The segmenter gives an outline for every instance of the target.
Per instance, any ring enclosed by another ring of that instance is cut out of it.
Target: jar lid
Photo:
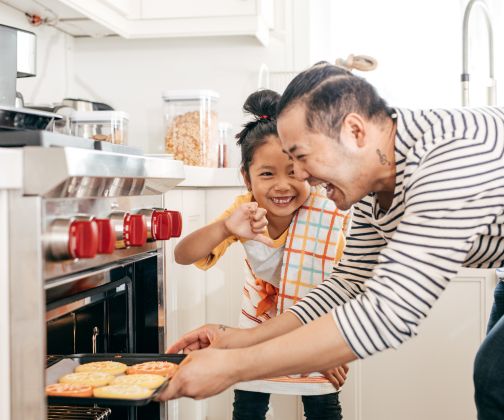
[[[120,111],[77,111],[71,114],[71,121],[76,122],[96,121],[100,121],[107,122],[115,120],[129,120],[129,116],[127,113]]]
[[[181,101],[188,100],[211,99],[217,99],[221,96],[217,92],[210,90],[169,90],[163,92],[162,96],[163,100],[168,101]]]

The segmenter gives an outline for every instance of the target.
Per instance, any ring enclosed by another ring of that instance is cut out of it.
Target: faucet
[[[493,36],[493,31],[488,8],[486,2],[483,0],[470,0],[465,9],[463,21],[463,61],[461,78],[462,92],[462,106],[469,106],[469,84],[468,61],[468,26],[470,16],[473,6],[477,5],[480,6],[484,16],[488,34],[489,72],[490,84],[487,88],[487,105],[496,105],[496,82],[494,78],[494,59]]]

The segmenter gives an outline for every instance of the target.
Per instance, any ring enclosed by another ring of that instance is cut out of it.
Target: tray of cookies
[[[74,354],[63,356],[46,368],[46,396],[49,404],[83,405],[94,404],[105,406],[123,405],[132,406],[140,406],[148,404],[158,396],[167,385],[169,380],[175,373],[180,362],[184,359],[185,355],[177,354]]]

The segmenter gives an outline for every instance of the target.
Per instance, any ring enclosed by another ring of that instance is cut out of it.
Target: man
[[[283,148],[293,160],[296,176],[313,184],[324,183],[329,197],[342,209],[354,208],[352,226],[343,258],[328,279],[287,312],[252,330],[239,330],[207,325],[186,335],[169,349],[190,351],[213,344],[210,348],[191,354],[162,398],[185,396],[204,398],[219,392],[238,381],[328,369],[399,345],[416,334],[419,325],[461,266],[484,268],[501,267],[504,263],[504,111],[499,108],[413,111],[389,108],[366,80],[329,65],[317,65],[297,76],[286,89],[278,108],[278,129]],[[480,349],[475,366],[476,400],[479,418],[485,420],[501,418],[504,411],[504,351],[504,321],[503,317],[493,328]]]

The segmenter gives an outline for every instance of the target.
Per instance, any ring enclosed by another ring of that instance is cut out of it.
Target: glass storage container
[[[183,90],[179,91],[167,91],[163,93],[165,130],[164,151],[174,155],[175,159],[183,161],[186,165],[216,167],[218,162],[218,126],[217,101],[219,96],[216,92],[207,90]]]
[[[98,141],[105,141],[116,144],[121,144],[126,145],[128,142],[128,127],[129,117],[126,113],[118,111],[77,111],[72,114],[71,118],[72,134],[76,136],[83,137]]]

